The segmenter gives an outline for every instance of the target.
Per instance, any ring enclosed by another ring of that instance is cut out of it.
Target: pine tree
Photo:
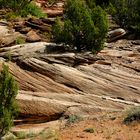
[[[3,70],[1,71],[0,78],[0,139],[6,134],[12,125],[13,124],[13,120],[16,114],[17,114],[17,110],[16,99],[15,100],[17,93],[18,90],[17,85],[15,82],[15,81],[11,75],[10,75],[8,66],[7,66],[3,64]]]

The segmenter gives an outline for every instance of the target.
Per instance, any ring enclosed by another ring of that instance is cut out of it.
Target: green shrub
[[[15,12],[17,12],[21,10],[22,8],[23,10],[25,6],[29,4],[32,0],[0,0],[0,7],[3,8],[9,8],[13,10]]]
[[[99,6],[95,6],[95,2],[91,7],[91,1],[89,2],[90,4],[88,5],[88,2],[86,5],[85,1],[77,0],[67,0],[65,7],[64,14],[64,23],[62,23],[58,18],[53,28],[53,32],[54,38],[56,42],[68,44],[73,48],[77,47],[76,48],[79,53],[82,50],[88,50],[93,52],[94,53],[98,52],[99,51],[103,48],[103,44],[107,33],[108,27],[105,11]]]
[[[17,37],[15,41],[15,44],[21,44],[25,43],[25,40],[21,37]]]
[[[10,51],[5,55],[6,59],[6,62],[8,62],[12,60],[12,57]]]
[[[11,15],[14,16],[12,15],[16,16],[27,17],[29,15],[35,16],[39,18],[46,16],[46,14],[44,14],[38,6],[33,2],[31,1],[33,0],[0,0],[0,8],[3,8],[12,10],[12,12],[9,12],[11,13],[7,15],[7,17],[11,17]]]
[[[36,17],[41,18],[46,16],[46,14],[42,12],[40,8],[34,3],[30,3],[24,7],[20,12],[19,10],[19,14],[23,17],[27,17],[29,15],[35,16]]]
[[[134,121],[139,121],[140,123],[140,106],[136,107],[134,107],[128,110],[126,114],[126,116],[123,121],[125,124],[128,124]]]
[[[1,71],[0,78],[0,139],[6,134],[12,125],[13,124],[13,120],[15,116],[17,113],[17,107],[15,99],[17,94],[17,85],[14,80],[12,76],[9,74],[9,70],[8,66],[4,65],[3,66],[3,70]]]
[[[140,21],[139,23],[140,19],[140,0],[116,0],[118,1],[114,0],[111,0],[112,5],[111,3],[110,5],[112,6],[112,10],[113,9],[111,14],[112,14],[115,21],[122,27],[133,30],[137,32],[140,32]]]
[[[72,115],[68,116],[67,124],[68,123],[69,124],[74,123],[80,120],[81,119],[80,116],[75,115]]]
[[[12,20],[18,18],[19,15],[16,13],[12,11],[7,13],[6,12],[5,18],[7,19],[11,19]]]

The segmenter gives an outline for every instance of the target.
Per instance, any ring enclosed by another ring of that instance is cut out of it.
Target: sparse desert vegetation
[[[125,124],[129,124],[133,122],[134,121],[138,122],[139,124],[140,120],[140,106],[136,107],[133,107],[127,110],[126,112],[126,116],[123,121]]]
[[[139,0],[71,0],[0,0],[0,93],[0,139],[4,140],[13,139],[36,140],[129,140],[137,140],[140,136],[140,58],[140,26],[139,22],[140,16],[140,12],[139,8],[140,4]]]

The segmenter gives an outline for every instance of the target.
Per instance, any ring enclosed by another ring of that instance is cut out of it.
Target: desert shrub
[[[62,30],[63,24],[60,19],[60,18],[57,17],[55,21],[55,23],[53,27],[52,34],[55,36],[53,37],[55,41],[59,43],[60,42],[64,40],[62,34]]]
[[[24,39],[21,37],[17,37],[15,41],[15,44],[19,45],[17,44],[21,44],[25,43],[25,39]]]
[[[18,18],[19,15],[16,13],[12,11],[11,11],[7,13],[6,13],[4,17],[6,18],[4,19],[8,19],[12,20]]]
[[[128,111],[127,109],[126,116],[123,121],[125,124],[129,124],[134,121],[139,121],[140,123],[140,106],[136,107],[134,107],[129,109]]]
[[[96,6],[95,3],[88,0],[88,3],[84,1],[78,0],[67,0],[66,5],[65,3],[64,18],[64,23],[62,22],[58,19],[57,18],[56,23],[53,28],[53,32],[54,38],[56,42],[68,44],[73,48],[77,47],[76,48],[76,49],[79,53],[82,50],[88,50],[93,52],[94,53],[98,52],[99,51],[103,48],[103,44],[105,39],[108,28],[107,20],[105,11],[99,6]]]
[[[12,11],[10,15],[8,13],[8,17],[9,15],[10,17],[14,15],[15,16],[27,17],[29,15],[35,16],[41,18],[39,17],[43,17],[46,16],[37,5],[33,2],[31,1],[33,0],[0,0],[0,8],[10,9]]]
[[[61,119],[67,119],[66,126],[73,125],[71,124],[76,123],[82,120],[82,117],[78,115],[70,114],[72,115],[67,116],[63,116],[65,117]]]
[[[6,62],[8,62],[12,60],[12,57],[10,52],[11,51],[7,52],[6,56],[5,54]]]
[[[29,4],[32,0],[0,0],[0,7],[3,8],[9,8],[16,12],[17,12],[22,9],[24,9],[25,6]]]
[[[117,23],[122,27],[133,30],[136,32],[140,32],[140,7],[139,9],[140,5],[140,1],[138,0],[111,0],[111,4],[110,5],[112,8],[113,9],[111,13],[112,14],[114,19],[116,22]]]
[[[46,15],[46,14],[42,12],[40,8],[34,3],[30,3],[26,5],[23,9],[19,11],[19,14],[23,17],[28,17],[26,16],[31,15],[39,18],[47,16]]]
[[[87,128],[83,130],[85,131],[83,132],[94,133],[94,129],[92,128]]]
[[[16,99],[15,100],[17,93],[17,85],[14,80],[12,76],[9,74],[9,70],[8,66],[7,66],[3,64],[3,70],[1,71],[0,78],[0,139],[6,134],[12,125],[13,124],[13,120],[16,114],[17,114],[17,110]]]

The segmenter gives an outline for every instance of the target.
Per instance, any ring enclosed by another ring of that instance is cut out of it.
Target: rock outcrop
[[[47,7],[45,2],[44,8],[50,17],[45,19],[34,19],[34,18],[23,21],[14,22],[12,26],[14,30],[7,27],[8,23],[4,21],[0,22],[0,69],[3,62],[4,62],[8,65],[11,73],[19,84],[19,91],[17,99],[20,109],[19,120],[15,123],[31,123],[44,122],[58,119],[63,116],[68,116],[72,114],[84,117],[90,117],[102,112],[120,111],[129,106],[140,106],[140,42],[136,40],[127,40],[123,39],[119,40],[126,32],[121,29],[109,32],[109,38],[104,49],[96,55],[91,54],[90,52],[80,53],[67,53],[63,44],[48,43],[42,39],[40,32],[48,33],[51,31],[51,27],[54,22],[54,16],[63,14],[63,3],[57,3],[59,8],[54,10],[58,11],[51,13],[52,7]],[[27,41],[32,43],[16,44],[14,43],[18,37],[22,37]],[[8,54],[12,58],[12,62],[5,62]],[[114,40],[117,42],[112,42]]]
[[[135,41],[120,40],[114,43],[108,43],[106,48],[96,55],[89,53],[78,54],[72,53],[61,53],[53,54],[51,51],[53,50],[52,47],[61,47],[63,46],[50,43],[40,42],[14,46],[11,53],[12,57],[16,56],[16,62],[7,62],[11,73],[15,78],[19,85],[19,93],[17,97],[18,102],[20,107],[20,114],[19,116],[22,122],[43,122],[57,119],[63,116],[66,116],[72,114],[83,116],[91,116],[103,111],[118,111],[122,110],[127,107],[133,105],[140,106],[140,72],[139,74],[140,69],[139,64],[140,64],[139,43]],[[1,51],[0,55],[3,56],[6,55]],[[4,62],[1,60],[1,64]],[[50,51],[45,51],[47,49]],[[7,47],[4,49],[8,49]]]

